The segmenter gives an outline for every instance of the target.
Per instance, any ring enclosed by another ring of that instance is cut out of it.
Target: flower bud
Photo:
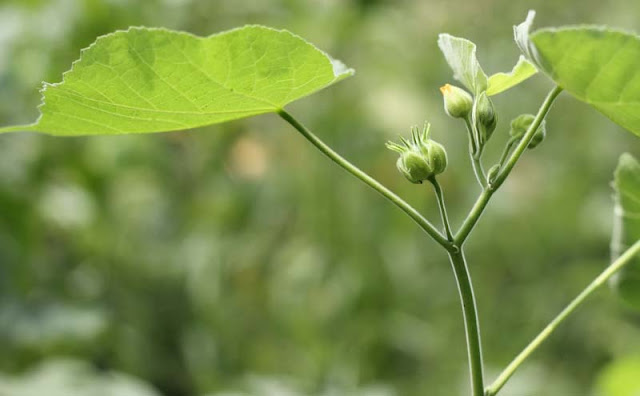
[[[492,102],[486,94],[486,92],[482,92],[476,99],[475,108],[475,118],[477,127],[480,133],[480,139],[482,143],[488,141],[497,125],[497,115],[495,111],[495,108]]]
[[[401,154],[396,163],[398,169],[410,182],[418,184],[433,177],[438,174],[442,173],[446,168],[447,164],[447,156],[444,147],[438,143],[429,139],[428,137],[430,125],[426,124],[421,134],[416,127],[412,128],[412,136],[411,141],[401,138],[403,145],[398,144],[391,142],[386,143],[388,148]]]
[[[440,89],[444,99],[444,107],[447,114],[453,118],[462,118],[467,117],[471,110],[473,105],[473,98],[469,93],[459,87],[448,84],[444,84]]]
[[[522,114],[514,119],[511,123],[510,135],[517,139],[521,139],[527,131],[535,119],[535,116],[531,114]],[[544,139],[546,135],[546,123],[544,119],[539,126],[528,146],[529,149],[532,149],[539,145]]]
[[[425,157],[422,154],[415,151],[409,150],[401,155],[396,164],[398,169],[410,182],[418,184],[425,180],[429,179],[433,174],[432,168]]]
[[[427,140],[423,145],[423,152],[426,151],[430,165],[431,165],[433,170],[433,174],[436,175],[441,174],[446,169],[448,162],[446,151],[442,145],[432,140]]]

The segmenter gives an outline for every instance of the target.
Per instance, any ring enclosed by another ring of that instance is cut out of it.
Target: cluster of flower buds
[[[401,154],[396,164],[398,169],[410,182],[418,184],[430,179],[443,172],[447,166],[447,155],[443,146],[429,138],[430,125],[426,124],[421,133],[417,127],[413,127],[411,132],[412,134],[410,141],[404,138],[400,138],[403,144],[399,144],[389,141],[386,145],[389,149]]]
[[[524,135],[527,131],[533,122],[536,117],[532,114],[523,114],[512,120],[511,124],[510,135],[515,139],[520,140]],[[546,135],[546,123],[544,119],[540,124],[528,146],[529,149],[532,149],[539,145],[544,139]]]
[[[468,92],[461,88],[446,83],[440,90],[443,95],[445,112],[451,117],[456,118],[469,119],[470,115],[475,124],[475,128],[479,136],[475,138],[481,146],[489,139],[496,128],[497,122],[497,115],[493,104],[485,92],[480,93],[474,102],[473,97]]]

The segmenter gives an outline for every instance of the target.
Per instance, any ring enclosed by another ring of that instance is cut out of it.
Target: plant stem
[[[425,218],[414,208],[401,198],[377,181],[341,156],[322,141],[308,129],[298,121],[290,114],[283,109],[281,109],[276,113],[297,130],[310,142],[325,155],[334,162],[357,178],[377,191],[393,203],[408,215],[431,237],[448,251],[457,251],[457,248],[445,237]]]
[[[640,252],[640,239],[621,255],[596,278],[565,308],[545,327],[543,331],[530,342],[504,370],[492,384],[487,388],[485,396],[495,396],[516,370],[550,335],[569,315],[597,289],[601,286],[618,271],[630,262],[632,258]]]
[[[549,111],[554,101],[563,89],[556,85],[547,95],[534,120],[527,131],[522,138],[509,159],[506,163],[493,184],[494,184],[496,190],[504,181],[510,173],[513,168],[524,151],[526,150],[539,127]]]
[[[469,147],[469,151],[472,168],[475,176],[480,186],[484,189],[486,185],[486,177],[484,171],[482,167],[481,159],[481,153],[482,151],[478,144],[473,127],[470,120],[468,115],[467,117],[464,117],[465,124],[469,134],[469,139],[470,143]]]
[[[556,86],[549,92],[541,106],[534,120],[527,131],[522,138],[494,181],[486,187],[478,198],[472,209],[455,236],[454,241],[456,245],[461,246],[473,229],[481,216],[493,193],[498,190],[509,174],[526,148],[527,148],[537,129],[548,113],[556,97],[562,92],[562,88]]]
[[[513,146],[517,141],[517,139],[513,137],[511,138],[510,138],[505,147],[502,154],[498,164],[499,164],[500,168],[502,168],[504,164],[504,163],[507,159],[509,154],[510,153]]]
[[[444,195],[442,190],[435,176],[429,178],[429,180],[433,186],[437,200],[440,213],[445,232],[448,240],[453,242],[453,236],[450,225],[444,199]]]
[[[457,252],[450,252],[449,255],[457,283],[463,311],[469,364],[470,367],[472,396],[484,396],[483,364],[479,322],[477,315],[477,309],[470,275],[462,248]]]

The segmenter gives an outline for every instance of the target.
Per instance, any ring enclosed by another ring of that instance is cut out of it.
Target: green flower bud
[[[444,99],[444,107],[447,114],[453,118],[462,118],[467,117],[471,110],[473,105],[473,98],[469,93],[459,87],[448,84],[444,84],[440,89]]]
[[[425,157],[421,153],[410,150],[401,155],[396,164],[398,169],[410,182],[418,184],[425,180],[429,179],[433,174],[432,168]]]
[[[396,163],[398,169],[410,182],[418,184],[433,177],[438,174],[442,173],[446,168],[447,164],[447,156],[444,147],[438,143],[428,138],[430,125],[426,123],[423,132],[419,133],[417,127],[412,128],[412,136],[411,141],[401,138],[403,145],[391,142],[386,143],[388,148],[401,154]]]
[[[475,113],[475,120],[480,136],[481,144],[489,140],[497,125],[497,115],[495,111],[495,108],[492,102],[486,94],[486,92],[482,92],[476,99],[474,111]]]
[[[514,119],[511,123],[510,135],[517,139],[521,139],[527,131],[535,119],[535,116],[531,114],[522,114]],[[532,149],[539,145],[544,139],[546,136],[546,122],[547,121],[543,120],[537,130],[535,134],[530,142],[528,146],[529,149]]]
[[[432,140],[429,140],[423,143],[423,152],[426,151],[428,156],[429,162],[433,169],[433,174],[436,175],[441,174],[446,169],[448,162],[446,151],[442,145]]]

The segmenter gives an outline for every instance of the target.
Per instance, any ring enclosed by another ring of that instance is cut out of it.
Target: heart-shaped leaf
[[[187,129],[277,111],[289,103],[310,94],[353,74],[353,70],[347,68],[298,36],[286,31],[259,26],[247,26],[204,38],[185,33],[162,29],[134,28],[101,37],[82,53],[81,57],[64,76],[61,84],[44,84],[40,118],[30,125],[1,128],[0,132],[23,131],[36,131],[57,135],[77,135],[143,133]]]
[[[614,214],[614,231],[611,245],[613,258],[616,258],[640,239],[640,164],[631,154],[623,154],[620,158],[618,166],[615,172],[614,183],[616,204]],[[612,284],[624,300],[636,308],[640,308],[640,258],[636,257],[612,278]]]
[[[525,22],[515,27],[516,42],[527,59],[547,75],[559,86],[577,98],[593,106],[619,125],[640,136],[640,37],[630,33],[603,27],[589,26],[580,26],[538,30],[529,36],[529,32],[535,13],[530,12]]]

